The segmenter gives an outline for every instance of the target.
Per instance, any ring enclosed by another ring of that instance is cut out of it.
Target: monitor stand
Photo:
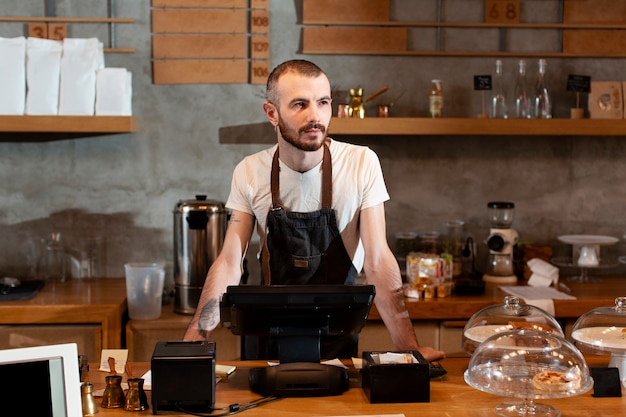
[[[349,378],[345,369],[332,365],[321,364],[320,339],[323,330],[319,328],[311,328],[307,329],[299,328],[281,327],[272,330],[273,336],[277,337],[280,363],[279,365],[251,369],[249,373],[249,386],[252,391],[265,396],[308,397],[338,395],[346,391],[349,387]]]

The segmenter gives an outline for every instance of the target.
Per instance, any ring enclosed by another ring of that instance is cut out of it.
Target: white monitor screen
[[[8,415],[34,415],[42,417],[82,417],[82,412],[77,344],[66,344],[24,348],[0,350],[0,379],[8,383],[4,384],[3,397],[8,400],[3,402],[2,411]]]

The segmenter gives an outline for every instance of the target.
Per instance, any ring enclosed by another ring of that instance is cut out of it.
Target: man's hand
[[[430,347],[421,347],[417,349],[426,361],[430,362],[438,360],[445,358],[445,353],[442,351],[436,350]]]

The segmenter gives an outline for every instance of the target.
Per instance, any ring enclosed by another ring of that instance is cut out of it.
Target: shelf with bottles
[[[333,118],[330,125],[329,136],[358,135],[438,135],[487,136],[492,135],[513,136],[626,136],[626,120],[622,119],[607,120],[603,119],[523,119],[459,118],[410,118],[392,117],[390,118]]]
[[[329,136],[338,138],[348,136],[515,136],[626,136],[626,119],[567,119],[563,118],[541,119],[522,119],[458,118],[368,117],[363,118],[334,118],[330,121]],[[219,144],[276,144],[275,131],[270,123],[260,122],[250,124],[220,127],[219,132]]]

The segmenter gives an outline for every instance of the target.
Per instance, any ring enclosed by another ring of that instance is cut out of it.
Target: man
[[[418,344],[404,301],[399,267],[386,241],[384,202],[389,199],[378,158],[369,148],[338,142],[327,137],[326,133],[332,116],[330,83],[324,72],[313,63],[301,59],[282,63],[271,72],[267,84],[267,100],[263,105],[264,112],[276,131],[278,145],[245,158],[235,169],[227,206],[232,213],[221,253],[209,271],[197,310],[184,336],[184,340],[204,340],[219,323],[219,299],[229,285],[238,285],[242,272],[242,263],[256,223],[262,246],[263,282],[277,284],[336,283],[353,284],[356,280],[357,272],[363,267],[368,283],[376,287],[375,304],[398,350],[419,350],[428,361],[444,358],[444,353]]]

